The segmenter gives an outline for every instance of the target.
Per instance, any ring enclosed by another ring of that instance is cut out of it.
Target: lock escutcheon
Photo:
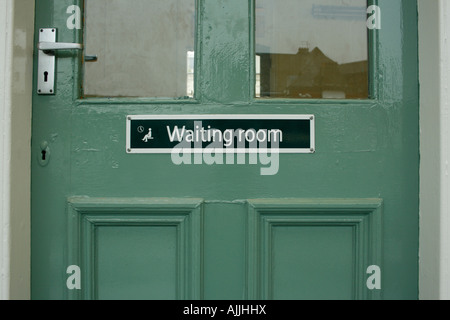
[[[40,145],[40,151],[38,155],[38,161],[40,166],[44,167],[48,165],[50,158],[51,152],[50,154],[50,149],[49,145],[47,141],[43,141]]]

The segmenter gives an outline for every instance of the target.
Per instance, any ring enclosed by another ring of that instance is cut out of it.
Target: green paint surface
[[[98,290],[96,298],[101,299],[176,299],[176,278],[177,274],[176,231],[176,227],[161,227],[122,226],[118,227],[98,227],[96,237],[96,255],[94,260],[97,266],[95,271],[96,275],[96,286]]]
[[[289,300],[304,299],[352,299],[354,249],[353,244],[353,232],[352,227],[322,227],[318,226],[284,227],[273,227],[272,234],[272,285],[273,299]]]

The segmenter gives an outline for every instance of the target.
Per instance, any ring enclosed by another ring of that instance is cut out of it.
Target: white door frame
[[[30,216],[31,106],[34,20],[34,0],[0,0],[0,79],[0,299],[30,299]],[[420,210],[421,217],[420,228],[420,273],[419,282],[421,299],[450,299],[450,178],[449,174],[450,166],[450,93],[447,87],[450,83],[450,5],[447,0],[419,0],[419,60],[421,91],[420,108],[421,125]]]
[[[34,18],[34,0],[0,0],[0,170],[0,299],[28,299],[30,295],[30,183],[31,123],[33,52]]]
[[[9,298],[10,268],[9,261],[10,253],[10,230],[9,225],[10,191],[9,187],[10,183],[10,151],[8,150],[10,147],[10,112],[11,108],[10,103],[10,94],[9,89],[10,85],[11,71],[8,67],[11,62],[11,53],[8,49],[11,42],[11,32],[10,19],[12,15],[11,1],[0,1],[0,30],[4,30],[7,32],[0,32],[0,150],[5,150],[5,152],[0,152],[0,298]]]
[[[450,179],[449,175],[450,147],[450,95],[449,91],[450,71],[450,4],[448,0],[418,0],[419,8],[419,66],[421,90],[420,104],[421,132],[420,140],[421,146],[420,191],[420,275],[419,279],[420,295],[421,299],[450,299]]]

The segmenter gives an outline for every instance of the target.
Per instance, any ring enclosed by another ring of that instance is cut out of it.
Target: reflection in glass
[[[85,0],[85,55],[97,55],[98,60],[94,62],[86,62],[84,76],[84,97],[162,97],[166,98],[193,97],[194,93],[194,66],[195,0]]]
[[[367,16],[366,10],[367,6],[366,0],[256,0],[256,97],[266,98],[347,99],[365,99],[369,97],[368,86],[368,43],[366,22]]]

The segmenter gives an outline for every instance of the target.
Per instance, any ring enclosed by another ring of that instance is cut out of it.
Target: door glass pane
[[[85,55],[90,56],[97,56],[96,62],[85,59],[84,84],[84,97],[141,97],[186,98],[193,97],[194,92],[194,62],[195,8],[195,0],[85,0]]]
[[[367,0],[256,0],[256,97],[266,98],[361,99],[369,98],[368,83],[368,42],[366,21],[367,17]]]

